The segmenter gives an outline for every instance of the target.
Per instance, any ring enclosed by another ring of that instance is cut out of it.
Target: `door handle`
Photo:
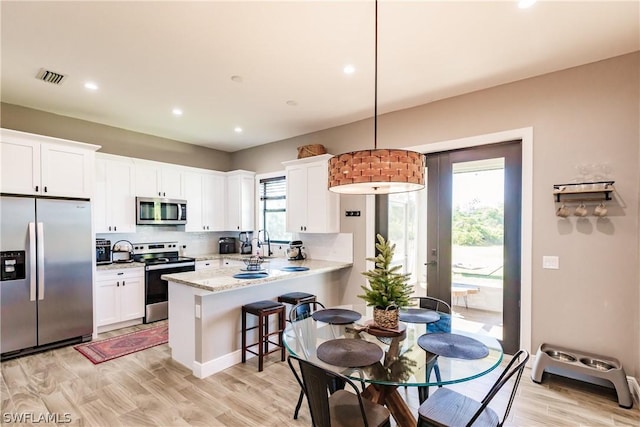
[[[37,253],[38,275],[38,300],[43,300],[44,298],[45,283],[44,274],[44,238],[43,223],[38,221],[37,226]]]
[[[424,265],[427,266],[433,266],[437,265],[437,261],[435,260],[431,260],[433,261],[425,262]]]
[[[36,236],[35,223],[30,221],[28,228],[29,228],[29,242],[30,282],[30,301],[36,301],[36,255],[37,251],[36,246]]]

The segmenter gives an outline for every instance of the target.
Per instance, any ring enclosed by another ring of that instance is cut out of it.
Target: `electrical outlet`
[[[345,216],[348,217],[360,217],[361,213],[361,211],[357,210],[359,211],[345,211]]]
[[[543,269],[559,269],[559,257],[557,256],[543,256]]]

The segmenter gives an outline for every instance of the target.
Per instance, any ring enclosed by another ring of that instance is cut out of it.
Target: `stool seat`
[[[294,305],[298,304],[302,302],[310,302],[315,301],[316,297],[315,295],[303,292],[291,292],[278,296],[278,302]]]
[[[259,301],[244,305],[243,308],[246,311],[253,314],[257,314],[260,311],[271,310],[283,306],[283,304],[275,301],[267,300]]]

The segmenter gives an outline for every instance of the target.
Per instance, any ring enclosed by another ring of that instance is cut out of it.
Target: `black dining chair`
[[[519,350],[513,357],[486,395],[480,402],[447,388],[440,388],[419,407],[419,414],[418,427],[441,426],[488,426],[499,427],[503,425],[511,409],[524,368],[529,358],[529,353],[525,350]],[[502,417],[488,406],[504,386],[511,381],[511,392]]]
[[[432,297],[415,297],[411,299],[418,307],[436,311],[440,313],[440,318],[437,322],[431,323],[427,325],[427,332],[451,332],[451,318],[452,310],[450,305],[445,301]],[[438,382],[442,381],[438,362],[438,355],[432,354],[427,354],[426,369],[426,381],[429,381],[432,370],[435,375]],[[418,386],[418,392],[419,400],[421,404],[429,397],[429,386]]]
[[[325,309],[325,306],[321,303],[317,301],[310,301],[306,302],[302,302],[293,306],[289,313],[289,321],[295,335],[296,340],[304,351],[307,347],[308,340],[314,340],[311,342],[315,342],[316,337],[307,331],[302,331],[298,326],[297,322],[307,318],[311,317],[314,312],[321,309]],[[302,387],[300,393],[295,409],[293,418],[297,420],[304,396],[304,390]],[[307,358],[310,355],[306,354]]]
[[[290,354],[288,362],[295,377],[307,396],[313,427],[356,427],[360,426],[369,427],[390,427],[390,413],[387,408],[362,397],[355,383],[345,376],[325,369],[318,365]],[[350,386],[352,391],[334,388],[335,382],[341,382]],[[301,376],[297,374],[293,361],[297,361]]]

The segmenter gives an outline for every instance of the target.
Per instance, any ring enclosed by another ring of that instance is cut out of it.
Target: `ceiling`
[[[374,3],[370,1],[175,1],[43,2],[1,1],[1,101],[63,115],[231,152],[372,117],[374,101]],[[378,21],[378,114],[390,112],[481,89],[640,50],[640,1],[541,1],[526,9],[519,9],[515,1],[380,1]],[[66,75],[59,86],[34,78],[41,68]],[[83,88],[86,81],[94,81],[100,89],[92,91]],[[342,73],[347,63],[356,67],[353,74]],[[183,116],[173,116],[172,108],[182,108]]]

